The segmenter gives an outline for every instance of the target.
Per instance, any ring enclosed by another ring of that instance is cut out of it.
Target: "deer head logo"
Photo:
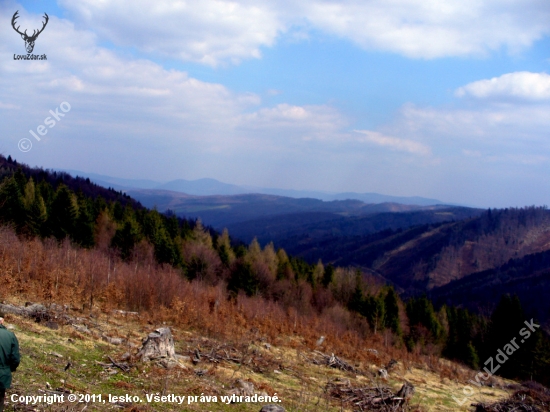
[[[12,26],[17,33],[19,33],[25,42],[25,46],[28,54],[32,53],[34,48],[35,42],[39,34],[43,31],[47,24],[49,20],[49,18],[47,14],[44,15],[45,21],[42,28],[38,31],[34,30],[31,36],[27,35],[27,30],[24,32],[19,31],[19,27],[15,28],[16,20],[18,17],[18,11],[16,11],[13,16],[12,21]]]

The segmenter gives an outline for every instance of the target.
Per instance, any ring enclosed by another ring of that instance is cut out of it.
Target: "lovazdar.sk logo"
[[[34,30],[32,35],[27,35],[27,28],[24,32],[20,31],[20,26],[16,26],[16,21],[19,17],[17,10],[13,15],[11,23],[14,30],[19,34],[20,34],[25,43],[25,47],[27,51],[27,55],[18,55],[14,54],[14,60],[47,60],[47,56],[45,54],[41,55],[36,55],[32,54],[35,46],[35,42],[38,37],[42,32],[48,23],[49,17],[45,12],[43,16],[45,20],[41,29]]]

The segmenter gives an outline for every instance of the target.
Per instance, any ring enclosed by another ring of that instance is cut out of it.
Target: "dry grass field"
[[[386,364],[388,357],[381,349],[375,354],[367,348],[355,358],[340,358],[354,370],[347,371],[325,365],[321,362],[327,346],[314,347],[299,335],[282,335],[272,338],[252,329],[231,340],[203,334],[195,328],[156,321],[146,315],[141,316],[96,312],[87,315],[71,312],[71,320],[58,323],[58,329],[51,329],[43,322],[17,315],[7,314],[7,324],[16,334],[21,345],[22,364],[14,376],[13,388],[7,394],[35,396],[56,393],[101,395],[106,402],[70,403],[47,405],[43,403],[31,407],[10,403],[17,410],[60,411],[111,410],[146,411],[259,411],[263,403],[221,403],[221,396],[250,392],[279,397],[286,411],[350,411],[355,409],[328,394],[328,383],[350,387],[388,387],[396,392],[406,380],[415,386],[416,391],[409,404],[413,411],[471,411],[470,404],[478,401],[491,402],[507,397],[510,393],[502,389],[508,382],[498,379],[493,387],[483,387],[460,406],[451,398],[464,399],[462,388],[475,372],[447,361],[425,358],[399,360],[390,371],[387,381],[378,377],[378,370]],[[157,361],[141,362],[135,357],[144,338],[155,328],[169,326],[172,331],[178,360],[167,365]],[[147,402],[147,394],[217,397],[218,402],[176,404],[164,402]],[[142,402],[108,402],[108,394],[139,396]],[[126,372],[111,363],[130,364],[130,369]]]

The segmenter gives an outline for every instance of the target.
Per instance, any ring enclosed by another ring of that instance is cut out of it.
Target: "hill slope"
[[[365,356],[366,351],[349,360],[360,371],[350,372],[312,362],[320,358],[319,351],[329,349],[325,346],[313,349],[311,343],[298,335],[280,335],[275,338],[255,331],[244,332],[239,339],[205,336],[201,331],[144,314],[126,315],[115,312],[86,314],[73,311],[66,319],[73,319],[75,326],[59,321],[49,323],[61,326],[54,330],[23,316],[8,314],[8,327],[17,335],[23,355],[21,364],[14,376],[11,392],[21,396],[64,394],[64,402],[51,405],[39,401],[32,410],[51,411],[84,410],[185,411],[257,412],[265,402],[223,404],[221,396],[252,394],[277,396],[287,411],[313,412],[321,410],[329,412],[352,411],[351,405],[328,393],[330,387],[387,388],[396,393],[405,381],[415,385],[415,393],[410,403],[416,411],[462,412],[470,411],[469,402],[493,402],[505,399],[512,391],[505,389],[513,382],[498,378],[493,379],[493,387],[481,387],[460,407],[452,397],[463,400],[462,388],[476,372],[447,361],[423,363],[423,359],[400,361],[390,372],[389,381],[375,377],[378,369],[389,361],[389,354],[380,349],[379,356]],[[142,362],[135,356],[141,344],[141,339],[158,327],[171,327],[178,360],[170,363],[164,361]],[[210,402],[171,402],[155,400],[148,401],[148,396],[149,395],[210,396]],[[70,403],[66,398],[71,393],[85,399],[86,394],[95,396],[95,402]],[[27,411],[28,406],[7,397],[7,406]],[[196,364],[190,360],[199,352],[202,360]],[[236,359],[223,359],[224,350]],[[63,314],[54,310],[48,310],[47,315]],[[211,356],[217,349],[221,358]]]
[[[386,203],[366,205],[353,215],[347,214],[298,213],[267,217],[228,225],[228,229],[234,236],[247,242],[251,241],[255,237],[263,244],[271,241],[296,253],[306,250],[309,245],[316,245],[322,242],[328,245],[332,239],[332,244],[326,248],[327,253],[337,247],[341,251],[340,243],[390,229],[392,230],[405,229],[413,226],[461,220],[481,214],[483,210],[459,207],[439,206],[418,207]]]
[[[338,265],[358,265],[395,284],[410,293],[415,291],[419,292],[443,285],[476,272],[496,268],[506,263],[509,259],[522,257],[529,254],[550,250],[550,212],[544,208],[489,210],[478,216],[453,222],[427,224],[400,230],[387,230],[364,236],[328,236],[323,237],[305,236],[285,239],[278,242],[279,246],[312,262],[322,259],[326,263],[331,262]],[[415,212],[420,217],[426,217],[425,213]],[[398,218],[400,214],[397,215],[390,218]]]
[[[550,293],[550,249],[543,252],[526,255],[521,258],[511,259],[505,264],[500,267],[474,273],[435,289],[430,292],[430,297],[439,305],[444,304],[464,307],[480,312],[488,312],[498,301],[503,294],[516,294],[520,299],[527,314],[537,319],[546,320],[546,327],[550,326],[550,301],[548,297]]]

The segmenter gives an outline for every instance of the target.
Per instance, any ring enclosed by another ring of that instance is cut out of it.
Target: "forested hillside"
[[[544,207],[532,207],[520,209],[488,210],[475,217],[455,221],[420,225],[403,229],[388,229],[364,236],[332,236],[318,239],[297,241],[293,239],[278,242],[281,246],[293,253],[311,262],[321,259],[326,262],[344,266],[348,265],[359,266],[393,283],[402,290],[422,292],[476,272],[499,267],[511,259],[550,249],[550,212]]]
[[[434,302],[440,305],[444,304],[464,307],[474,311],[487,313],[493,308],[503,294],[517,295],[523,304],[525,312],[530,316],[538,318],[546,327],[550,328],[550,270],[550,249],[543,252],[527,255],[521,258],[512,259],[500,267],[474,273],[431,291],[430,296]]]
[[[267,217],[228,225],[229,231],[241,240],[250,241],[256,237],[262,244],[272,242],[296,253],[304,252],[309,253],[309,248],[313,249],[319,243],[333,243],[333,247],[339,247],[340,241],[357,241],[360,237],[389,229],[393,230],[404,229],[414,226],[461,220],[480,215],[484,210],[461,207],[453,207],[440,205],[420,207],[385,203],[381,204],[364,205],[359,212],[351,213],[337,213],[306,212]],[[327,256],[322,256],[323,260],[327,260]]]
[[[418,354],[445,355],[476,368],[501,341],[495,337],[518,332],[500,319],[510,313],[510,305],[522,322],[521,302],[505,295],[491,316],[486,317],[449,306],[435,308],[425,296],[402,301],[392,286],[376,280],[358,267],[307,262],[269,244],[262,248],[256,240],[247,245],[231,240],[227,231],[220,233],[205,229],[199,221],[189,220],[147,209],[123,194],[91,185],[85,181],[30,168],[2,158],[0,189],[0,242],[2,249],[0,259],[0,288],[4,293],[51,302],[61,299],[72,305],[92,307],[115,307],[126,310],[150,311],[162,309],[195,311],[187,302],[189,293],[205,296],[206,302],[192,301],[197,305],[206,305],[212,313],[222,307],[238,328],[244,306],[251,313],[263,313],[262,326],[290,330],[297,329],[297,322],[317,332],[344,337],[343,345],[383,335],[386,344]],[[451,247],[460,250],[473,238],[482,246],[492,244],[487,239],[504,239],[517,250],[526,251],[541,246],[547,214],[546,209],[491,211],[480,217],[458,222],[421,226],[406,230],[392,230],[370,235],[371,255],[371,267],[378,271],[391,260],[405,268],[437,254],[447,256]],[[505,376],[522,379],[530,377],[549,383],[550,340],[540,329],[529,342],[517,357],[520,367],[504,369]],[[509,255],[507,251],[489,260],[479,260],[479,266],[488,265]],[[520,243],[513,233],[524,233],[527,240]],[[412,279],[411,284],[416,285],[419,279]]]

